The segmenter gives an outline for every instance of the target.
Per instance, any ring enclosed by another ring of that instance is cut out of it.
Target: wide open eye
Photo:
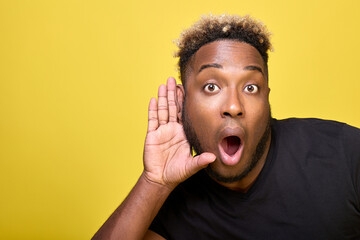
[[[217,93],[220,89],[216,84],[212,83],[209,83],[205,85],[204,88],[205,92],[212,93]]]
[[[249,84],[251,85],[247,85],[244,90],[246,91],[244,92],[253,93],[254,93],[258,92],[259,89],[257,85],[253,84]]]

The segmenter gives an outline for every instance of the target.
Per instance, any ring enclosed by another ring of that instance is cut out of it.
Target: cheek
[[[246,96],[245,94],[243,101],[243,105],[248,115],[260,117],[266,115],[268,115],[270,108],[270,106],[268,98],[268,94],[267,94],[264,93],[259,96]]]
[[[246,110],[245,117],[249,126],[253,130],[255,134],[259,133],[263,133],[263,132],[267,125],[270,115],[270,106],[268,101],[258,100],[256,101],[250,101],[244,106]]]
[[[209,104],[209,103],[198,98],[197,101],[189,101],[186,105],[188,116],[191,122],[193,128],[204,150],[207,149],[212,142],[214,142],[210,140],[214,139],[216,131],[218,128],[219,119],[217,119],[218,114],[217,113],[217,106],[213,104]]]
[[[265,120],[264,117],[265,115],[266,117],[269,113],[269,104],[267,104],[264,102],[258,102],[256,105],[252,104],[251,106],[247,106],[246,109],[247,110],[246,112],[247,116],[255,121],[258,121]]]
[[[220,102],[218,98],[214,97],[213,98],[205,97],[201,94],[194,94],[193,96],[189,96],[186,107],[189,113],[189,117],[194,121],[200,122],[200,123],[205,121],[206,122],[210,120],[216,116],[218,111],[218,106]]]

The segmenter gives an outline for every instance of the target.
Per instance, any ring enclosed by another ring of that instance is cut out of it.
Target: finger
[[[158,120],[160,125],[163,125],[167,123],[168,121],[168,111],[167,94],[167,90],[165,85],[160,85],[158,92]]]
[[[192,170],[189,171],[192,171],[191,174],[192,175],[199,171],[200,170],[208,166],[208,165],[216,160],[216,156],[215,155],[211,153],[205,152],[206,153],[202,153],[202,154],[195,157],[189,162],[190,166],[187,168]]]
[[[167,85],[167,95],[169,114],[169,122],[177,122],[177,108],[175,100],[176,81],[174,78],[168,78]]]
[[[148,118],[148,130],[147,132],[155,131],[158,127],[159,126],[157,108],[157,102],[155,98],[151,98],[149,105]]]

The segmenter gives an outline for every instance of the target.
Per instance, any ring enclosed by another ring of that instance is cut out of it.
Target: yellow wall
[[[236,13],[242,15],[248,13],[262,20],[273,33],[273,43],[275,51],[270,54],[270,68],[271,100],[274,116],[278,118],[291,117],[317,117],[339,120],[360,127],[359,30],[359,1],[316,1],[312,0],[294,1],[281,0],[261,1],[226,0],[132,1],[28,0],[0,0],[0,182],[1,186],[0,209],[0,239],[89,239],[127,194],[142,170],[142,151],[146,128],[148,99],[156,95],[157,86],[165,81],[168,76],[178,76],[172,55],[175,50],[172,40],[177,38],[182,29],[189,26],[203,13]]]

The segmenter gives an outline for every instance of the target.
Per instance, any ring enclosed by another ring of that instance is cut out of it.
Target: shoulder
[[[360,189],[360,129],[341,122],[312,118],[291,118],[280,120],[273,119],[273,128],[279,145],[281,146],[282,152],[296,151],[297,155],[305,159],[311,158],[320,160],[318,162],[334,163],[334,166],[338,166],[341,164],[350,171],[358,190]]]
[[[315,118],[289,118],[285,119],[281,119],[281,120],[274,119],[274,123],[278,125],[279,127],[288,128],[301,128],[320,129],[337,129],[342,128],[342,127],[347,124],[340,122],[331,120],[327,120]]]
[[[327,138],[325,139],[342,140],[342,135],[351,135],[360,136],[360,129],[353,127],[341,122],[336,121],[319,119],[315,118],[289,118],[287,119],[278,120],[274,119],[273,122],[273,127],[276,132],[283,137],[293,137],[298,136],[300,141],[301,138],[322,139]]]
[[[360,153],[360,130],[341,122],[311,118],[291,118],[280,120],[273,119],[273,126],[274,133],[278,147],[281,149],[281,152],[296,152],[296,154],[304,159],[308,159],[310,155],[319,158],[337,161],[336,159],[343,159],[343,163],[348,163],[352,165],[355,162],[351,159],[356,159],[357,163]]]

